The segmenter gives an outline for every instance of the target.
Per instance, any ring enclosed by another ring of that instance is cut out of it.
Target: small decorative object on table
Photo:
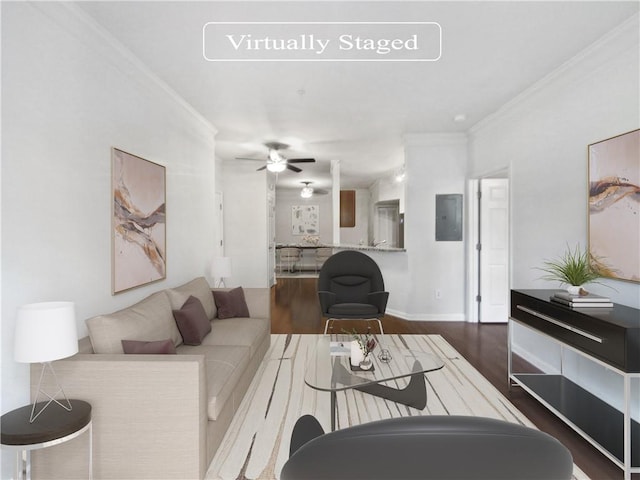
[[[389,363],[392,359],[392,356],[389,350],[385,348],[382,348],[378,354],[378,358],[381,362],[385,363]]]
[[[330,344],[330,356],[349,356],[351,351],[351,342],[332,341]]]
[[[371,353],[376,345],[376,340],[368,334],[359,334],[354,330],[352,333],[354,340],[351,345],[351,357],[350,361],[352,367],[358,366],[360,370],[372,370],[373,364],[371,357]]]

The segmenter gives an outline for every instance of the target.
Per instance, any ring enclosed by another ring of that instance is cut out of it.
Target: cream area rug
[[[295,421],[305,413],[316,417],[326,431],[330,431],[330,393],[313,390],[304,383],[305,366],[320,335],[272,335],[271,346],[207,472],[206,480],[279,479],[280,472],[289,455],[289,441]],[[425,374],[427,390],[427,405],[422,411],[355,390],[346,390],[337,393],[337,429],[381,419],[396,417],[428,415],[464,415],[490,417],[537,428],[469,363],[439,335],[386,335],[382,338],[385,343],[438,355],[446,363],[443,369]],[[574,464],[574,479],[581,480],[589,478]],[[407,380],[399,379],[396,388],[404,388]]]

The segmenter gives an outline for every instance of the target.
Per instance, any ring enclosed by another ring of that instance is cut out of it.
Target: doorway
[[[509,266],[510,248],[509,180],[506,171],[503,175],[471,180],[469,185],[471,202],[470,209],[470,225],[471,239],[469,247],[469,298],[468,303],[469,321],[483,323],[507,323],[509,314],[510,270]]]
[[[224,256],[224,213],[223,192],[215,191],[215,207],[217,216],[215,220],[216,224],[216,229],[214,233],[214,257],[220,257]]]
[[[391,247],[399,247],[400,233],[400,225],[399,200],[393,200],[391,201],[384,201],[376,203],[375,207],[374,228],[374,243],[384,243],[384,246]]]

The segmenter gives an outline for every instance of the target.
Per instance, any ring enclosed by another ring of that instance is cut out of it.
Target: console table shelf
[[[609,308],[573,309],[549,300],[555,290],[511,290],[511,312],[509,324],[509,353],[508,358],[509,384],[521,387],[591,443],[623,470],[625,479],[630,480],[632,472],[640,472],[640,424],[631,417],[632,398],[636,402],[640,379],[640,310],[620,305]],[[571,351],[621,376],[623,380],[622,399],[622,411],[613,407],[594,394],[564,376],[562,361],[559,374],[512,372],[513,327],[514,323],[547,337],[560,346],[561,350]]]
[[[512,379],[559,417],[563,418],[567,422],[579,427],[582,432],[604,448],[603,453],[608,456],[613,455],[622,465],[624,460],[624,415],[619,411],[562,375],[540,374],[513,374]],[[632,445],[640,445],[640,424],[632,419],[631,423]],[[632,453],[632,466],[640,466],[640,453],[637,448]]]

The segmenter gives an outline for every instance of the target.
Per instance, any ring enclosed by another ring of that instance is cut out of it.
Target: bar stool
[[[301,249],[293,247],[286,247],[279,250],[280,256],[280,273],[284,272],[283,271],[283,267],[286,263],[288,272],[291,273],[295,270],[295,264],[300,261],[301,257]]]
[[[315,272],[318,273],[324,263],[333,253],[333,249],[329,247],[320,247],[315,250]]]

